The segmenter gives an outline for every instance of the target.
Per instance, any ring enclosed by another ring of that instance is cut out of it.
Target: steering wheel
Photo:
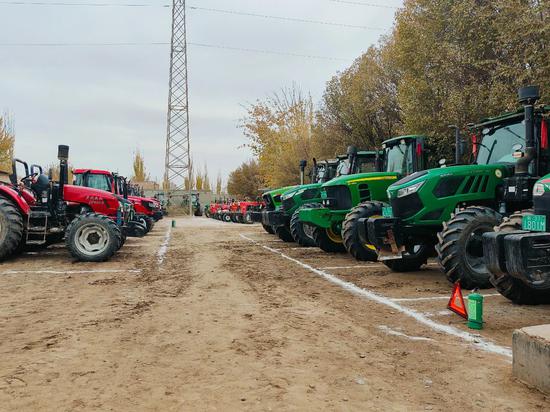
[[[22,178],[21,181],[23,184],[26,181],[31,180],[39,175],[39,173],[32,173]]]

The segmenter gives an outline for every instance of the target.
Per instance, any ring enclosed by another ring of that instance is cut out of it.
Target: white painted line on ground
[[[379,267],[383,265],[376,264],[372,264],[370,265],[366,265],[346,266],[341,266],[325,267],[317,268],[320,270],[330,270],[349,269],[354,269],[358,268],[365,269],[371,267]]]
[[[293,247],[287,249],[294,250],[299,250],[311,252],[322,252],[324,253],[321,249],[313,247]]]
[[[399,331],[394,330],[384,325],[380,325],[378,328],[386,333],[386,334],[394,336],[403,337],[410,340],[415,341],[434,341],[436,340],[430,338],[424,337],[410,336],[403,333]]]
[[[10,270],[2,272],[1,271],[1,275],[25,274],[29,273],[38,274],[83,274],[106,273],[140,273],[141,271],[140,269],[134,270],[126,269],[128,270],[122,269],[120,270],[116,269],[112,270],[108,269],[99,269],[97,270],[78,270],[74,271],[66,270],[68,271],[58,270]]]
[[[448,310],[444,310],[435,312],[423,312],[424,315],[428,317],[439,316],[449,316],[454,313],[447,309]]]
[[[306,264],[283,253],[275,250],[241,234],[242,238],[262,247],[263,248],[278,254],[282,257],[314,273],[332,283],[339,286],[345,290],[359,296],[386,306],[414,319],[418,322],[436,331],[457,337],[485,351],[501,355],[509,359],[513,358],[511,348],[498,345],[479,336],[458,329],[452,326],[438,323],[419,312],[413,309],[400,305],[389,298],[359,287],[353,283],[342,280],[335,276]]]
[[[167,251],[171,236],[172,231],[170,230],[172,229],[171,225],[169,225],[164,238],[163,242],[160,247],[157,254],[157,261],[160,266],[164,261]]]
[[[450,299],[450,295],[448,296],[433,296],[429,297],[409,298],[392,298],[391,300],[395,302],[410,302],[419,301],[440,300],[448,300]],[[484,297],[490,297],[501,296],[501,295],[497,293],[495,294],[487,294],[481,295]],[[464,295],[464,299],[468,299],[468,297]]]

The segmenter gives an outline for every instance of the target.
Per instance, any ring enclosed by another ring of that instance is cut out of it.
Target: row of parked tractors
[[[207,217],[212,218],[226,222],[231,222],[244,224],[253,223],[252,218],[252,213],[263,210],[265,205],[262,201],[238,201],[234,199],[223,199],[217,200],[205,206],[204,211],[204,215]]]
[[[69,146],[58,146],[58,157],[60,162],[58,182],[51,178],[52,173],[44,174],[42,167],[34,164],[30,166],[23,160],[13,159],[12,172],[0,173],[0,261],[29,249],[41,249],[53,244],[65,242],[67,248],[72,256],[79,261],[97,262],[108,260],[123,246],[127,237],[144,237],[153,227],[155,222],[164,217],[160,204],[156,199],[137,196],[131,192],[133,188],[123,176],[103,170],[83,169],[73,170],[74,182],[68,183],[68,164]],[[22,169],[24,176],[18,175],[18,171]]]
[[[280,188],[264,193],[262,210],[249,213],[247,219],[261,223],[266,231],[276,235],[285,242],[296,242],[302,246],[316,246],[327,252],[347,252],[360,261],[382,261],[391,271],[403,272],[416,271],[432,257],[436,257],[448,279],[469,289],[494,287],[504,296],[518,304],[550,303],[550,151],[548,139],[549,106],[539,105],[539,87],[520,88],[518,101],[523,107],[516,111],[485,119],[468,126],[469,142],[455,127],[456,155],[451,166],[444,158],[431,167],[435,152],[428,147],[424,136],[414,135],[400,136],[385,141],[380,149],[363,151],[350,147],[347,154],[334,159],[314,163],[312,184]]]

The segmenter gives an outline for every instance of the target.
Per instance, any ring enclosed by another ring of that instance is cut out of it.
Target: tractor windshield
[[[408,175],[414,172],[414,158],[413,154],[414,146],[414,140],[403,140],[396,144],[385,148],[384,159],[384,166],[383,170],[386,172],[398,173],[404,175]]]
[[[516,123],[501,124],[495,127],[490,128],[486,128],[482,131],[483,137],[481,143],[477,143],[478,147],[478,153],[476,161],[477,164],[512,163],[516,161],[513,157],[513,152],[525,150],[525,126],[523,120]]]
[[[360,156],[357,160],[358,165],[358,173],[367,173],[376,172],[376,158],[372,156],[370,157],[363,157],[362,159]]]
[[[76,174],[75,177],[75,184],[78,186],[84,186],[97,189],[106,191],[111,192],[111,187],[109,179],[107,175],[99,174]],[[87,178],[87,182],[84,182],[84,176],[88,177]]]

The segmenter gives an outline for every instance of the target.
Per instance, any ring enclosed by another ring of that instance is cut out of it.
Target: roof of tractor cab
[[[517,117],[523,117],[524,113],[524,109],[522,108],[516,109],[518,110],[503,113],[496,116],[484,118],[480,120],[480,122],[470,127],[470,129],[476,129],[487,125],[501,122],[513,119]],[[540,105],[535,108],[535,113],[543,113],[550,112],[550,105]]]
[[[73,174],[85,174],[83,173],[98,174],[107,175],[111,176],[113,174],[110,172],[105,170],[87,169],[74,169],[73,172]]]
[[[386,145],[388,144],[392,144],[404,139],[407,140],[411,140],[421,138],[425,138],[425,136],[423,135],[405,135],[403,136],[399,136],[388,139],[382,142],[382,144]]]

